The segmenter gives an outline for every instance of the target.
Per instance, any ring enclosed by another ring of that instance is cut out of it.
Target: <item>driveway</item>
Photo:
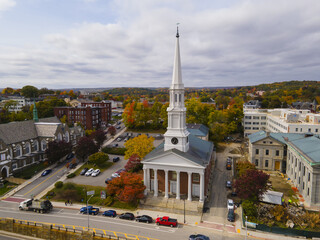
[[[119,156],[120,157],[120,161],[117,162],[112,165],[112,166],[105,170],[97,176],[95,177],[80,175],[70,179],[66,179],[65,183],[66,182],[72,182],[78,184],[88,185],[97,186],[106,186],[105,181],[109,176],[110,178],[112,174],[118,170],[122,168],[126,165],[127,161],[128,160],[124,160],[124,156]],[[113,157],[117,156],[117,155],[108,154],[110,159],[109,161],[112,161]]]

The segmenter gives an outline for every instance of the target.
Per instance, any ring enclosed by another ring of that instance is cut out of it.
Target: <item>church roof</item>
[[[161,144],[146,156],[143,161],[147,161],[147,160],[161,155],[168,152],[172,152],[179,155],[184,158],[197,164],[201,166],[206,167],[207,165],[210,161],[213,150],[213,143],[211,142],[200,139],[190,134],[189,137],[189,149],[187,152],[183,152],[179,150],[175,149],[171,149],[165,152],[164,149],[164,142]]]
[[[202,124],[195,124],[191,123],[193,124],[187,124],[187,129],[190,133],[191,134],[195,136],[199,136],[203,137],[207,136],[209,132],[209,128]]]

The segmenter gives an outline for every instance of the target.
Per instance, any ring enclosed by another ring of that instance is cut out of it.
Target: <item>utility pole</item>
[[[185,198],[183,199],[184,201],[184,223],[186,223],[185,218]]]
[[[246,235],[245,239],[247,240],[247,215],[246,218]]]

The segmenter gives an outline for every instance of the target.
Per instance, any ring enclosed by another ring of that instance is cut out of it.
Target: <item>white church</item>
[[[215,156],[213,143],[197,137],[189,132],[186,125],[186,110],[184,102],[184,85],[182,81],[179,42],[179,33],[177,28],[176,44],[172,82],[170,89],[170,103],[167,109],[168,115],[168,125],[166,133],[164,135],[164,142],[145,157],[143,161],[144,179],[144,183],[146,186],[145,194],[152,193],[155,197],[174,198],[179,199],[183,198],[191,201],[196,201],[203,202],[207,194],[212,165]]]

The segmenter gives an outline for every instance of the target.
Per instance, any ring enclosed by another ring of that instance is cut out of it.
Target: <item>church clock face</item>
[[[178,139],[175,137],[174,136],[171,140],[172,145],[173,144],[177,144],[178,143]]]

